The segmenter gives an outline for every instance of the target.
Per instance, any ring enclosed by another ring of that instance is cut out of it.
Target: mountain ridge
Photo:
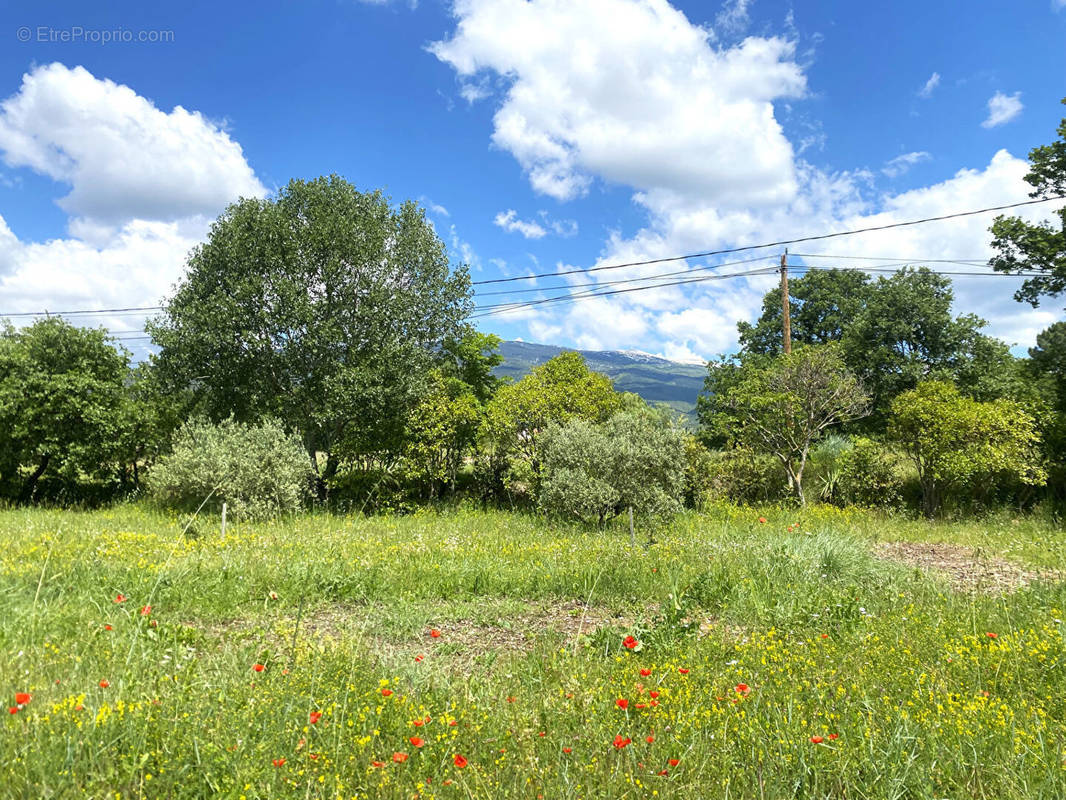
[[[533,368],[564,352],[577,352],[584,357],[590,368],[611,378],[616,390],[636,393],[652,405],[666,405],[694,421],[697,396],[702,389],[706,370],[706,365],[674,361],[652,354],[634,350],[593,351],[514,340],[500,342],[499,351],[505,361],[493,370],[495,375],[520,380]]]

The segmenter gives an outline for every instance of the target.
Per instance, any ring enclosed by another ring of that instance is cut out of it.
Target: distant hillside
[[[693,418],[697,397],[702,388],[707,368],[698,364],[680,363],[636,351],[577,351],[585,358],[591,369],[606,374],[612,379],[617,390],[636,393],[649,403],[666,405]],[[498,375],[511,377],[517,381],[534,367],[571,348],[515,341],[503,341],[498,349],[506,361],[493,371]]]

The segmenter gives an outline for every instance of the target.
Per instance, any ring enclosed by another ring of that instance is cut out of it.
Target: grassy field
[[[802,512],[724,508],[685,516],[633,548],[622,528],[599,532],[560,527],[520,514],[469,512],[372,519],[312,516],[269,525],[231,525],[223,539],[209,518],[182,535],[183,520],[132,506],[95,513],[0,510],[0,682],[4,711],[0,731],[0,797],[405,797],[1060,798],[1066,796],[1066,665],[1062,623],[1066,599],[1066,534],[1048,520],[1003,517],[968,524],[928,523],[823,508]],[[884,550],[880,542],[919,543]]]

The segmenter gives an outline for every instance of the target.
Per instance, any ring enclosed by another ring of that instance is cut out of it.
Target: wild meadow
[[[465,510],[371,517],[307,514],[272,523],[231,524],[222,536],[218,518],[169,515],[132,505],[90,512],[19,509],[0,511],[0,688],[5,706],[0,731],[0,797],[479,798],[709,797],[752,798],[1058,798],[1066,796],[1066,647],[1064,641],[1066,539],[1056,521],[1005,514],[966,523],[930,522],[825,507],[752,509],[721,505],[639,533],[634,547],[624,527],[567,527],[527,514]],[[931,560],[951,553],[971,579],[886,556],[885,542],[927,543]]]

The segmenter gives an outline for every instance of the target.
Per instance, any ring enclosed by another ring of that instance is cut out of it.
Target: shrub
[[[788,479],[780,462],[772,456],[757,453],[745,446],[722,451],[711,451],[710,457],[708,485],[704,500],[723,499],[738,503],[757,504],[777,502],[789,495]]]
[[[835,497],[839,505],[856,505],[868,507],[901,505],[906,471],[906,466],[899,454],[882,443],[866,437],[856,437],[851,442],[851,447],[842,452],[838,462],[839,472]]]
[[[286,432],[278,421],[266,421],[259,425],[247,425],[228,419],[217,425],[204,420],[189,420],[177,433],[172,452],[158,461],[147,478],[150,497],[165,505],[186,509],[195,509],[210,495],[207,507],[218,510],[225,501],[231,517],[248,520],[268,518],[298,510],[307,496],[311,473],[308,457],[298,438]]]
[[[685,455],[683,434],[665,417],[647,408],[634,407],[616,414],[604,423],[596,424],[578,419],[548,428],[542,437],[544,473],[539,495],[540,507],[549,513],[601,524],[630,507],[643,518],[668,518],[680,510],[684,483]]]

